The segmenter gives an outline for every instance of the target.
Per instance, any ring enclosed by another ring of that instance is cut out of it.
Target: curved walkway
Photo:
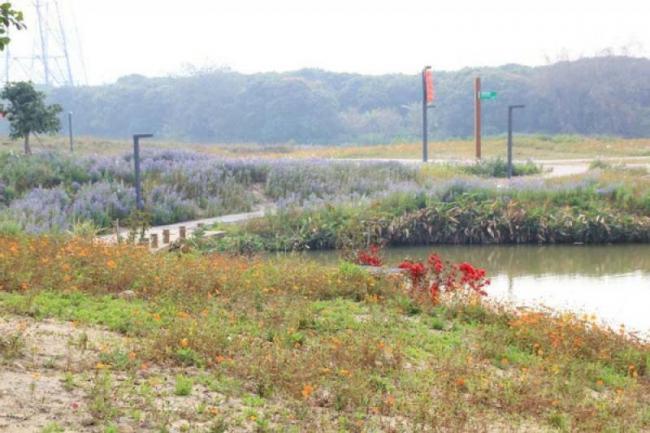
[[[169,230],[169,243],[172,243],[180,238],[180,231],[183,226],[186,232],[186,237],[191,236],[194,232],[200,228],[218,223],[236,223],[262,217],[268,209],[264,208],[252,212],[226,215],[215,217],[181,222],[173,224],[156,226],[150,227],[145,233],[145,238],[151,238],[151,235],[156,235],[159,243],[158,248],[166,246],[163,242],[163,232]],[[110,234],[98,237],[99,240],[110,244],[117,243],[117,236],[115,232]],[[120,237],[126,237],[129,231],[127,228],[120,228]],[[207,232],[214,235],[220,232]],[[151,248],[156,249],[156,247]]]

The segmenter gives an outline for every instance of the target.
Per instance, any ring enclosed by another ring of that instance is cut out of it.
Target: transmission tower
[[[27,25],[27,30],[12,33],[12,41],[5,53],[5,82],[25,80],[29,80],[47,87],[54,86],[72,86],[85,83],[85,66],[79,38],[72,8],[67,8],[58,0],[29,0],[15,6],[24,12]],[[29,42],[31,38],[31,48]]]

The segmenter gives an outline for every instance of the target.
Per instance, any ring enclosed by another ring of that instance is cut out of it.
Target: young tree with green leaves
[[[58,116],[62,109],[58,104],[45,105],[45,94],[36,90],[31,82],[16,82],[6,84],[0,96],[4,100],[8,101],[8,105],[2,107],[2,111],[10,124],[10,137],[14,139],[23,138],[25,154],[31,154],[30,137],[31,133],[57,133],[62,127]]]
[[[18,30],[25,29],[23,13],[13,9],[12,4],[8,2],[0,3],[0,51],[4,50],[10,41],[9,30],[12,26]]]

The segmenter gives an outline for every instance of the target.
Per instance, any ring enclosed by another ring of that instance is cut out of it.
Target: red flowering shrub
[[[357,252],[356,257],[356,263],[360,265],[369,266],[379,267],[383,265],[383,262],[380,256],[380,251],[381,249],[379,245],[371,245],[368,250],[361,250]]]
[[[410,275],[411,281],[414,288],[421,285],[423,279],[426,274],[426,269],[424,264],[417,262],[413,262],[408,260],[404,260],[399,266],[400,269],[404,269],[408,271]]]
[[[471,263],[464,262],[460,264],[452,264],[448,262],[444,262],[435,252],[428,257],[427,264],[405,260],[399,266],[400,269],[407,270],[411,279],[412,289],[414,293],[427,293],[434,304],[438,304],[440,300],[440,296],[442,292],[451,293],[461,289],[469,289],[473,292],[482,296],[486,296],[487,292],[483,289],[490,284],[490,280],[486,278],[486,273],[484,269],[474,267]]]

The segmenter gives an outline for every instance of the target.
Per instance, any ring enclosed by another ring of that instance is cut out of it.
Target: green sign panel
[[[493,91],[481,91],[479,94],[479,99],[484,100],[489,100],[496,99],[497,95],[497,93]]]

